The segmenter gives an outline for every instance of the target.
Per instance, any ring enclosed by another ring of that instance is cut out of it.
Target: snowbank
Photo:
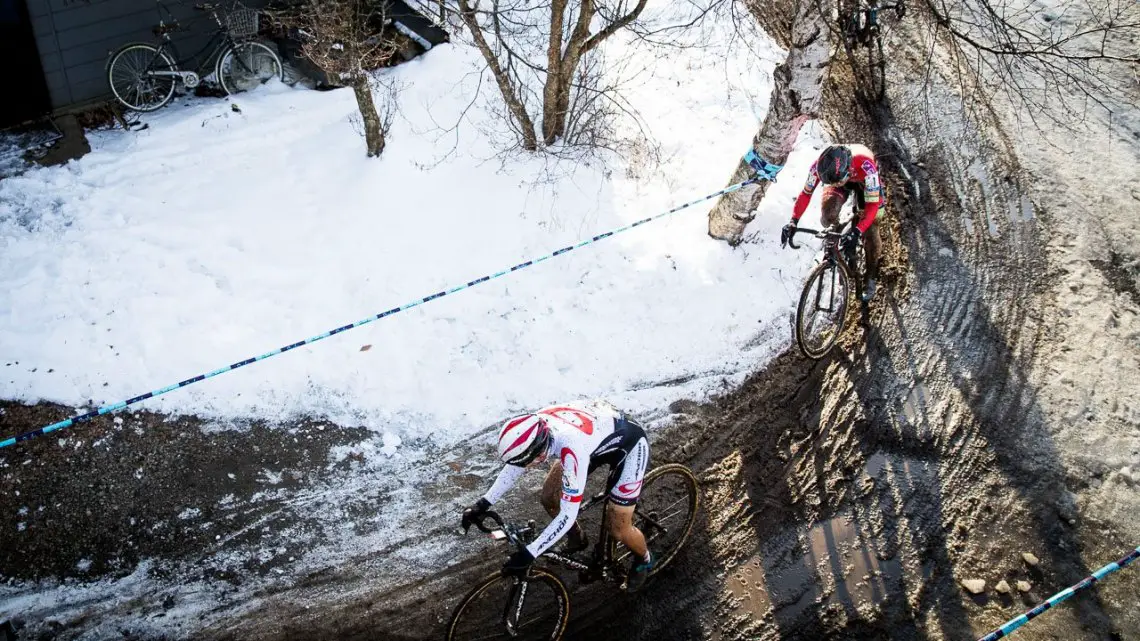
[[[656,168],[605,167],[529,158],[497,159],[486,102],[472,99],[478,81],[476,52],[448,44],[384,74],[404,89],[383,159],[365,159],[351,93],[267,87],[233,101],[185,100],[144,118],[150,128],[141,132],[110,131],[91,134],[92,153],[62,168],[40,169],[0,182],[0,361],[5,367],[5,398],[76,405],[112,403],[306,338],[719,190],[749,142],[766,107],[776,49],[765,59],[740,48],[643,52],[615,38],[612,56],[642,56],[646,69],[627,95],[662,146],[664,161]],[[519,410],[576,397],[605,396],[637,412],[680,398],[698,398],[762,364],[791,341],[787,319],[812,252],[781,251],[776,240],[820,140],[816,131],[808,131],[752,227],[766,231],[773,243],[734,250],[705,236],[708,203],[480,286],[162,396],[135,407],[212,419],[259,418],[281,421],[308,414],[386,432],[384,452],[394,452],[401,438],[454,442]],[[481,95],[498,99],[489,81]]]

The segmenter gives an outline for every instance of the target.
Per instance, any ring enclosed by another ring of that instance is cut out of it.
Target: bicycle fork
[[[822,305],[823,292],[825,284],[824,279],[820,278],[816,289],[815,302],[816,309],[827,313],[831,313],[835,311],[835,294],[838,283],[838,272],[839,266],[835,264],[831,258],[830,273],[831,282],[828,291],[828,301],[826,307]]]
[[[506,608],[504,612],[503,621],[509,635],[513,637],[518,635],[518,625],[521,617],[529,582],[524,579],[516,579],[511,589],[510,595],[507,601]]]

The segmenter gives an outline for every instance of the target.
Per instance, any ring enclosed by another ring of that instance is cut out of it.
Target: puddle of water
[[[811,550],[821,578],[830,587],[835,587],[828,601],[838,603],[847,608],[857,609],[864,604],[878,604],[885,600],[890,591],[901,584],[901,565],[897,559],[882,560],[870,543],[862,539],[853,521],[845,517],[837,517],[814,527],[809,535]]]
[[[868,459],[863,472],[870,478],[878,478],[885,467],[888,460],[887,455],[881,452],[877,452]]]
[[[1025,195],[1021,195],[1019,199],[1011,198],[1009,204],[1009,220],[1013,223],[1018,223],[1032,220],[1035,216],[1034,207],[1029,197]]]
[[[1021,199],[1021,206],[1022,220],[1025,221],[1032,220],[1035,216],[1035,210],[1033,204],[1028,196],[1023,195]]]
[[[740,600],[737,611],[749,613],[756,620],[772,614],[777,621],[795,621],[814,603],[821,611],[836,603],[852,613],[865,605],[876,605],[886,600],[890,594],[899,594],[902,587],[902,567],[897,558],[882,560],[869,542],[862,540],[856,524],[848,517],[840,516],[815,526],[807,535],[806,554],[788,555],[779,550],[755,556],[731,568],[726,578],[730,592]],[[867,472],[873,476],[881,472],[887,461],[885,455],[877,454],[868,461]],[[785,561],[790,556],[795,561],[789,566]]]
[[[730,591],[740,602],[737,610],[746,612],[756,619],[763,618],[771,609],[771,603],[768,592],[764,568],[760,557],[756,556],[747,560],[732,568],[726,578]]]
[[[925,414],[925,410],[927,403],[927,390],[922,383],[917,383],[911,390],[907,396],[903,401],[902,406],[903,419],[911,425],[915,425],[919,424],[919,419]]]

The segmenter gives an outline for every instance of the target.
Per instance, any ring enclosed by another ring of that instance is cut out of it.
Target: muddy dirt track
[[[1140,122],[1133,108],[1114,128],[1091,126],[1080,167],[1062,164],[1067,155],[1041,133],[1017,128],[999,103],[986,123],[949,107],[957,97],[945,82],[899,81],[884,104],[860,99],[860,68],[839,64],[825,114],[838,139],[868,143],[882,159],[889,200],[885,233],[890,261],[868,322],[845,336],[842,351],[816,364],[791,351],[711,404],[676,403],[669,410],[675,424],[654,434],[653,462],[682,461],[696,471],[702,487],[702,516],[684,553],[639,595],[625,595],[605,584],[573,589],[568,639],[974,639],[1139,544],[1140,406],[1127,383],[1140,361],[1137,278],[1140,194],[1104,168],[1140,160]],[[455,542],[455,517],[493,472],[483,451],[433,452],[408,469],[450,468],[407,500],[418,506],[398,529],[383,518],[404,485],[350,485],[353,457],[326,466],[329,451],[356,443],[364,432],[312,423],[285,430],[255,426],[249,432],[205,431],[195,421],[138,413],[95,421],[70,440],[39,439],[3,456],[0,509],[25,525],[0,546],[0,567],[8,578],[123,576],[142,559],[159,558],[150,575],[232,586],[232,593],[161,635],[128,625],[98,627],[98,620],[175,616],[185,595],[174,588],[82,607],[60,605],[58,616],[26,621],[26,639],[76,638],[315,639],[438,639],[451,607],[471,582],[498,567],[503,556],[484,541]],[[1015,633],[1019,639],[1140,639],[1140,574],[1128,568]],[[932,64],[920,34],[895,32],[891,71],[900,79]],[[292,561],[348,529],[366,545],[338,551],[336,564],[291,572]],[[41,426],[66,414],[62,408],[5,406],[5,433]],[[779,251],[774,239],[751,238],[739,251]],[[70,466],[103,470],[99,480],[58,473]],[[969,578],[986,580],[985,593],[970,596],[960,584]],[[335,503],[337,519],[312,516]],[[518,496],[503,509],[523,509]]]

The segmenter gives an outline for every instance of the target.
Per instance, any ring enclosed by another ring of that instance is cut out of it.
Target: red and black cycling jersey
[[[860,232],[865,233],[875,221],[878,212],[882,203],[882,189],[877,165],[873,154],[867,147],[857,144],[846,145],[852,153],[851,165],[846,183],[835,186],[848,190],[858,190],[862,197],[863,212],[857,224]],[[812,195],[821,181],[817,169],[817,164],[813,163],[803,190],[796,201],[792,217],[797,223],[806,210]]]

